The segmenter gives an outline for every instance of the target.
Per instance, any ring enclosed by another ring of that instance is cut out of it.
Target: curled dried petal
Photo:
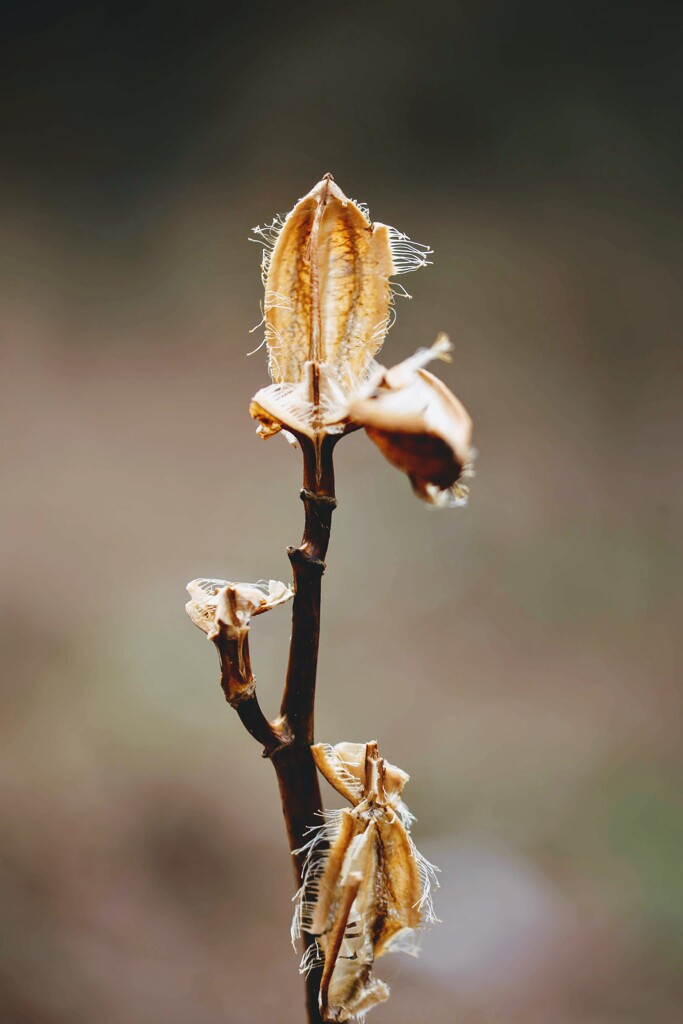
[[[472,420],[462,404],[442,382],[423,367],[433,358],[447,358],[451,347],[446,335],[441,335],[430,349],[425,349],[390,370],[379,368],[359,395],[348,404],[347,418],[358,426],[364,427],[368,435],[392,464],[407,473],[416,494],[429,504],[444,506],[464,504],[468,490],[459,482],[466,472],[471,456]]]

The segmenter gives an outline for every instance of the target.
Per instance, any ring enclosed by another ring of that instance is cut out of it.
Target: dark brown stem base
[[[320,821],[319,814],[322,804],[316,768],[308,747],[290,743],[282,748],[271,757],[277,776],[282,806],[291,851],[300,850],[306,841],[305,833],[310,826]],[[323,968],[313,968],[305,979],[308,1024],[323,1024],[319,1009],[319,995]],[[293,860],[297,887],[301,884],[304,856],[294,853]],[[302,941],[304,950],[314,943],[315,938],[303,932]]]

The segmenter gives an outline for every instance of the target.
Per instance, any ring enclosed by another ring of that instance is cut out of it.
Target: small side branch
[[[283,742],[282,732],[269,722],[261,709],[255,691],[255,680],[251,667],[248,638],[248,627],[241,636],[230,635],[225,626],[221,626],[216,636],[212,638],[218,652],[221,669],[221,684],[226,700],[236,711],[246,729],[264,748],[264,752],[269,755]]]

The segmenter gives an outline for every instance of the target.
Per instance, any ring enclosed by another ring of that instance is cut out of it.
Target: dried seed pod
[[[391,323],[393,292],[389,277],[426,265],[431,251],[385,225],[371,222],[366,208],[348,199],[328,174],[283,219],[278,218],[267,228],[255,230],[264,242],[263,276],[265,288],[264,318],[272,384],[256,392],[249,411],[259,422],[258,433],[265,438],[283,430],[290,440],[347,432],[363,427],[388,460],[407,474],[416,494],[431,506],[454,507],[466,503],[468,489],[462,480],[471,475],[471,419],[460,401],[424,367],[434,358],[446,358],[451,346],[446,336],[441,334],[433,346],[387,371],[373,362]]]
[[[317,945],[304,957],[301,970],[309,970],[318,955],[323,967],[320,996],[320,1010],[325,1021],[345,1021],[361,1015],[390,996],[388,987],[373,976],[374,959],[398,948],[413,954],[417,952],[417,929],[435,920],[430,897],[436,869],[419,854],[409,834],[412,817],[400,798],[409,775],[380,758],[376,741],[367,744],[343,743],[333,747],[321,743],[310,748],[317,766],[331,785],[353,805],[351,809],[326,813],[325,823],[314,830],[307,848],[306,867],[293,925],[293,938],[303,929],[317,937]]]
[[[367,434],[392,464],[407,473],[416,494],[429,504],[441,506],[457,506],[465,503],[468,490],[460,481],[471,474],[471,450],[472,420],[462,404],[442,382],[423,367],[435,358],[447,359],[452,347],[448,338],[442,334],[430,349],[425,349],[389,370],[379,367],[359,394],[349,402],[346,412],[349,421],[365,428]]]
[[[262,613],[292,598],[294,593],[291,587],[279,581],[272,580],[255,583],[232,583],[224,580],[199,578],[190,582],[186,588],[190,598],[185,607],[188,617],[212,640],[222,624],[229,633],[248,628],[251,617]]]
[[[270,351],[271,373],[274,383],[295,382],[302,379],[305,362],[310,360],[325,363],[335,368],[337,378],[342,386],[363,374],[371,358],[381,345],[389,318],[390,294],[389,277],[394,271],[388,228],[380,224],[372,225],[359,207],[345,196],[330,175],[326,175],[294,208],[284,222],[267,264],[265,312],[266,335]]]
[[[264,318],[272,385],[256,393],[249,411],[260,422],[259,433],[266,438],[284,427],[295,434],[313,435],[325,430],[343,430],[338,412],[369,375],[373,358],[382,344],[391,322],[393,295],[389,277],[426,265],[430,250],[383,224],[371,223],[366,207],[349,200],[328,173],[293,209],[284,220],[277,218],[270,227],[254,229],[264,243],[263,277],[265,289]]]

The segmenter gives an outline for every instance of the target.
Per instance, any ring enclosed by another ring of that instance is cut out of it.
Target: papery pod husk
[[[354,937],[345,938],[332,970],[327,993],[327,1003],[330,1013],[325,1019],[344,1021],[389,998],[389,988],[372,974],[374,960],[391,950],[392,939],[419,927],[421,886],[414,850],[404,826],[398,821],[353,821],[353,812],[347,812],[348,819],[340,828],[339,841],[331,850],[322,879],[317,911],[326,908],[326,913],[319,918],[319,932],[314,918],[313,933],[321,935],[318,940],[326,960],[330,952],[335,916],[339,910],[339,900],[352,878],[362,880],[353,904],[353,917],[348,926]]]
[[[326,872],[322,879],[321,894],[328,885],[331,893],[340,881],[342,885],[349,866],[339,856],[340,848],[345,844],[347,859],[353,856],[353,843],[365,848],[365,858],[361,872],[363,879],[355,904],[372,945],[374,959],[387,952],[392,939],[404,929],[417,929],[420,924],[420,911],[421,885],[414,849],[405,828],[397,818],[392,821],[377,820],[363,823],[347,821],[342,824],[338,844],[334,844],[330,852],[337,864],[327,873],[330,861],[326,862]],[[330,901],[328,913],[324,922],[321,915],[316,923],[323,929],[329,922],[329,913],[334,913],[334,904]],[[350,820],[353,816],[347,813]]]
[[[345,809],[341,813],[339,821],[339,830],[330,846],[325,858],[324,869],[318,884],[318,895],[311,919],[310,934],[321,935],[327,930],[338,904],[339,884],[345,858],[349,845],[353,839],[362,829],[362,825],[352,813]]]
[[[368,1010],[390,998],[390,991],[386,983],[374,976],[372,964],[358,964],[353,961],[343,960],[338,962],[330,988],[328,1006],[331,1013],[325,1015],[324,1020],[343,1022],[353,1019],[363,1019]]]
[[[377,851],[378,855],[376,894],[373,910],[374,918],[372,928],[375,956],[379,957],[389,950],[392,939],[406,929],[417,929],[420,925],[421,914],[419,904],[422,893],[418,867],[413,846],[405,828],[399,820],[391,822],[378,821]]]
[[[410,837],[406,825],[411,817],[400,799],[409,775],[380,756],[376,741],[365,743],[316,744],[310,747],[315,763],[328,782],[354,806],[333,814],[321,828],[327,842],[311,878],[309,932],[316,936],[324,964],[320,1003],[326,1021],[346,1021],[388,998],[389,988],[372,974],[375,960],[393,948],[396,939],[404,943],[403,948],[416,949],[414,936],[423,923],[423,903],[426,898],[424,864]],[[306,877],[302,892],[308,890]]]
[[[313,360],[334,366],[337,379],[342,386],[352,389],[355,382],[364,377],[371,360],[381,346],[389,324],[391,297],[389,277],[396,272],[391,249],[389,227],[381,224],[371,224],[361,209],[345,195],[327,174],[293,209],[285,219],[267,263],[264,311],[272,380],[277,383],[301,381],[306,361]]]
[[[222,624],[229,632],[248,628],[251,617],[261,614],[292,598],[294,594],[293,588],[280,581],[272,580],[258,584],[225,581],[220,579],[200,578],[188,583],[187,588],[190,598],[185,607],[187,614],[196,626],[213,639]]]
[[[357,805],[366,794],[366,781],[365,774],[367,743],[342,742],[333,746],[322,743],[311,746],[311,752],[317,767],[329,783],[352,804]],[[400,800],[403,788],[409,780],[409,775],[401,769],[382,759],[384,770],[384,784],[388,802],[395,803]]]

